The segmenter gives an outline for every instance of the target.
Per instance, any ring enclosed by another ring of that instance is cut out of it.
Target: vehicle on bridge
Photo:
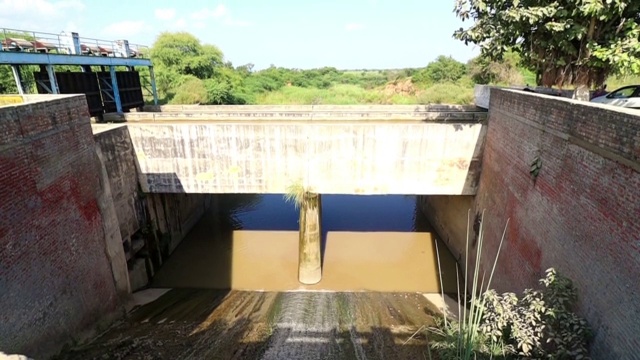
[[[605,95],[594,97],[590,102],[597,103],[618,106],[627,108],[640,109],[640,85],[631,85],[619,88]]]

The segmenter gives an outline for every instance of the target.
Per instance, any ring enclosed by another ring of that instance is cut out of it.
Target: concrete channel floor
[[[418,359],[429,358],[424,328],[432,324],[437,308],[420,293],[344,292],[264,292],[182,289],[168,290],[156,290],[138,297],[139,303],[152,302],[136,306],[123,321],[90,342],[60,355],[57,360],[85,359]]]

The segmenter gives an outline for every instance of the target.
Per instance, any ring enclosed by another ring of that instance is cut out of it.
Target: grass
[[[286,191],[284,195],[284,200],[288,203],[292,203],[296,208],[296,209],[300,207],[304,199],[304,195],[306,190],[301,180],[299,180],[294,182],[287,186]]]
[[[624,77],[611,77],[606,81],[608,91],[612,91],[618,88],[628,85],[635,85],[640,84],[640,76],[628,76]]]
[[[327,89],[307,88],[292,86],[285,87],[277,91],[265,93],[257,97],[256,104],[285,105],[307,105],[320,104],[343,105],[372,104],[459,104],[473,104],[473,87],[470,87],[452,83],[444,83],[442,84],[435,84],[423,90],[418,90],[415,95],[386,94],[382,88],[366,89],[356,85],[335,85]]]
[[[290,105],[298,104],[302,105],[321,104],[343,105],[364,104],[371,104],[382,103],[382,95],[374,91],[368,90],[356,85],[335,85],[327,89],[311,88],[305,88],[293,86],[285,87],[277,91],[265,93],[257,97],[257,104],[273,104]]]
[[[505,237],[509,221],[508,219],[501,239],[498,248],[488,280],[486,278],[486,273],[481,273],[480,266],[482,258],[482,252],[484,241],[484,220],[482,220],[479,227],[476,256],[472,282],[469,284],[466,276],[464,276],[464,289],[460,289],[460,283],[458,279],[458,321],[448,321],[445,314],[443,314],[443,326],[430,328],[427,330],[436,335],[438,339],[432,343],[435,349],[440,350],[443,359],[461,359],[466,360],[475,359],[482,353],[498,354],[502,351],[499,347],[486,349],[485,335],[480,328],[480,324],[483,317],[485,306],[485,299],[482,295],[490,289],[491,284],[499,256]],[[469,266],[469,252],[470,234],[469,229],[471,212],[470,209],[468,215],[465,263],[465,275]],[[471,284],[471,290],[468,295],[467,291]],[[462,290],[463,297],[459,298]],[[484,211],[481,218],[484,219]]]

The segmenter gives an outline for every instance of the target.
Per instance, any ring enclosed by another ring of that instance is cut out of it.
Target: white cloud
[[[353,31],[360,30],[364,28],[364,25],[360,23],[349,23],[345,25],[345,29],[348,31]]]
[[[59,33],[63,30],[70,31],[77,31],[81,30],[77,28],[72,29],[68,28],[63,29],[62,27],[72,22],[78,21],[83,22],[83,16],[80,16],[86,7],[82,1],[76,0],[0,0],[0,23],[3,27],[21,30]]]
[[[176,13],[175,9],[171,8],[157,8],[159,9],[155,9],[154,13],[156,18],[162,20],[170,20],[174,18],[176,14]]]
[[[236,26],[240,27],[253,25],[249,21],[241,20],[237,19],[231,15],[229,9],[222,4],[220,4],[213,9],[205,8],[191,14],[191,18],[198,21],[192,25],[198,28],[202,28],[206,27],[206,20],[211,20],[222,21],[223,24],[229,26]]]
[[[146,30],[149,30],[149,26],[142,20],[138,21],[125,20],[127,21],[124,21],[113,23],[103,28],[101,32],[103,36],[107,36],[111,39],[119,38],[123,38],[128,39],[129,37],[137,35],[141,33]]]
[[[216,8],[212,9],[205,8],[193,13],[191,17],[196,20],[217,19],[229,14],[228,13],[228,9],[222,4],[219,4]]]

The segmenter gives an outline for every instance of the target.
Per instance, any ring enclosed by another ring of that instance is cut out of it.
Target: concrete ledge
[[[379,111],[392,112],[471,112],[482,111],[478,107],[471,105],[457,105],[437,104],[419,105],[414,105],[145,105],[142,112],[198,112],[202,113],[213,112],[240,111],[260,111],[297,112],[324,112],[328,111],[333,112],[375,112]]]
[[[187,121],[222,121],[226,120],[241,121],[272,121],[276,120],[285,121],[408,121],[445,121],[468,122],[483,122],[487,116],[487,112],[483,110],[467,111],[401,111],[379,110],[372,111],[347,109],[343,110],[306,111],[301,109],[297,111],[249,109],[245,108],[241,110],[230,110],[214,112],[197,112],[193,111],[177,112],[136,112],[120,114],[113,113],[104,115],[104,121],[112,122]]]
[[[84,97],[84,95],[72,94],[57,94],[53,95],[41,94],[26,94],[22,95],[16,94],[4,94],[0,96],[0,106],[19,106],[25,104],[43,102],[59,99],[69,98],[74,97]]]
[[[478,108],[485,109],[489,109],[490,97],[490,93],[491,89],[521,90],[525,89],[527,85],[509,86],[478,85],[475,85],[474,92],[475,100],[475,104]],[[575,90],[568,90],[556,89],[538,86],[534,87],[529,87],[535,93],[566,98],[572,98]]]

